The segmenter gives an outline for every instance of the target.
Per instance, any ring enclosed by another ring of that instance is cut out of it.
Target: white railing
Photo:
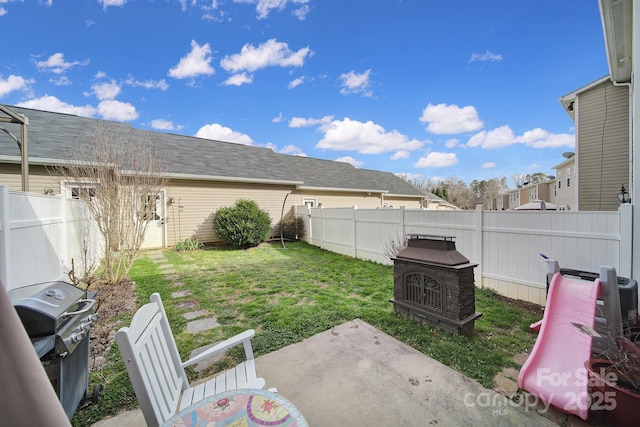
[[[547,266],[540,256],[541,253],[558,261],[561,267],[598,273],[601,266],[613,266],[620,277],[631,277],[631,260],[632,246],[631,231],[632,208],[623,204],[618,212],[542,211],[486,211],[479,207],[474,211],[441,211],[398,209],[311,208],[306,241],[328,250],[358,258],[386,264],[392,263],[385,253],[384,247],[392,240],[397,241],[407,234],[426,234],[454,236],[457,250],[478,266],[475,270],[476,284],[493,288],[507,296],[541,304],[545,303]]]
[[[7,186],[0,186],[0,281],[7,290],[32,284],[57,280],[69,281],[68,274],[73,262],[76,273],[81,277],[84,270],[84,263],[97,266],[103,248],[102,239],[82,202],[58,196],[41,195],[8,190]]]

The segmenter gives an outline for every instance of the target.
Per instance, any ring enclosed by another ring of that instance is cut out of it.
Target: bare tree
[[[447,191],[447,200],[457,206],[464,209],[473,208],[473,191],[467,186],[465,182],[455,177],[450,177],[441,182],[441,186]]]
[[[127,276],[143,241],[148,222],[155,217],[156,200],[162,188],[166,186],[167,180],[162,161],[153,150],[149,134],[130,129],[125,132],[104,122],[94,127],[90,144],[83,144],[80,140],[75,142],[65,165],[53,168],[52,174],[61,178],[72,194],[85,202],[104,239],[105,251],[101,266],[104,278],[109,284],[118,284]]]

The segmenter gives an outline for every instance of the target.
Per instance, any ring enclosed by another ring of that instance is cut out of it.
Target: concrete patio
[[[424,426],[428,425],[449,426],[473,425],[478,426],[551,426],[559,424],[579,426],[588,424],[575,417],[569,417],[551,409],[547,412],[533,401],[518,404],[417,351],[357,318],[301,342],[256,358],[258,374],[266,379],[266,387],[277,387],[279,393],[293,402],[306,418],[310,426]],[[136,427],[145,425],[141,412],[137,410],[122,413],[117,416],[97,422],[94,427]]]

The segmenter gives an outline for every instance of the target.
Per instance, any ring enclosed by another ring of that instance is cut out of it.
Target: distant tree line
[[[406,181],[419,188],[429,192],[445,200],[462,209],[473,209],[477,205],[496,197],[509,191],[506,177],[498,178],[492,178],[488,180],[474,180],[468,185],[463,181],[455,177],[450,177],[443,180],[435,180],[421,176],[410,178],[406,175],[401,174],[400,177]],[[530,184],[543,182],[550,177],[540,171],[529,175],[514,175],[512,178],[516,187],[519,188]]]

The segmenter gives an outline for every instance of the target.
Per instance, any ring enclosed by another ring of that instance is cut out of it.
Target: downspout
[[[629,193],[633,195],[633,193],[635,186],[635,177],[633,172],[634,158],[633,129],[634,125],[633,114],[634,110],[633,105],[633,88],[631,82],[622,82],[622,83],[612,80],[611,81],[614,87],[627,87],[628,89],[629,105],[628,109],[629,109],[628,115],[629,119],[628,139],[629,143],[629,187],[630,185]],[[634,197],[632,197],[631,202],[633,205],[634,201]]]

